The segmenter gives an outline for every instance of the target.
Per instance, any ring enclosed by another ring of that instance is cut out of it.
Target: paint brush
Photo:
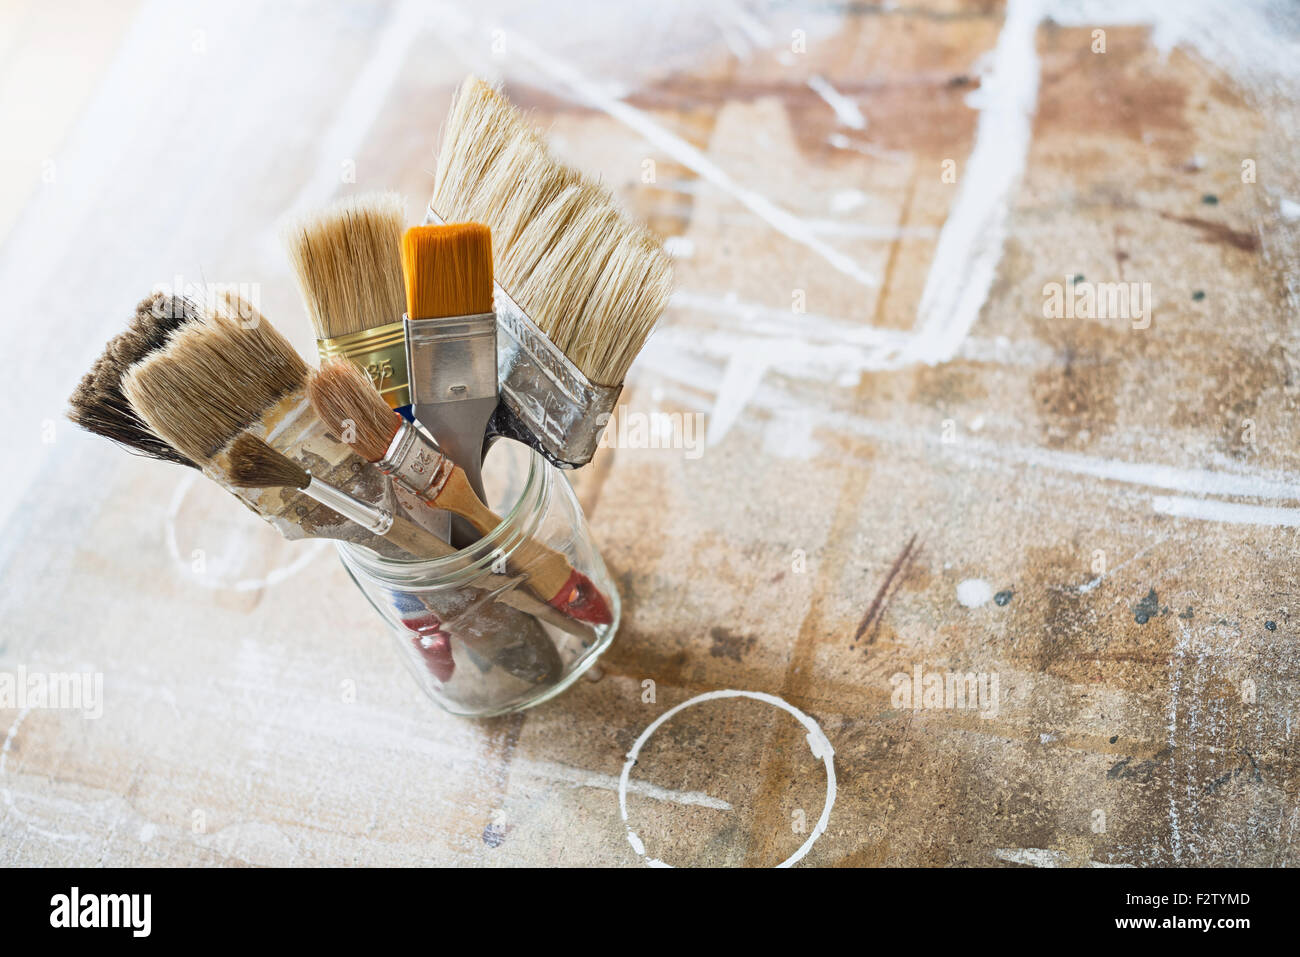
[[[296,275],[302,296],[317,336],[317,347],[321,360],[340,355],[351,359],[366,371],[385,400],[408,420],[412,418],[403,315],[406,304],[400,247],[404,220],[402,199],[394,193],[382,193],[345,198],[324,209],[291,222],[282,230],[282,239]]]
[[[232,483],[241,488],[294,488],[372,533],[386,537],[411,555],[420,558],[444,557],[451,549],[441,538],[408,519],[395,515],[391,509],[364,501],[313,476],[309,471],[249,433],[240,433],[226,449],[229,476]]]
[[[551,157],[544,142],[499,91],[472,75],[459,88],[446,123],[426,221],[471,220],[490,227],[496,251],[495,307],[498,321],[498,361],[501,401],[489,426],[489,438],[504,436],[526,442],[560,468],[578,468],[590,460],[617,402],[627,371],[665,309],[672,286],[672,265],[658,238],[629,218],[602,187]]]
[[[308,393],[318,415],[339,435],[345,436],[357,452],[426,503],[445,509],[468,520],[482,536],[490,532],[502,522],[474,493],[462,469],[435,448],[418,430],[387,407],[365,374],[353,365],[336,359],[328,361],[309,380]],[[575,569],[562,554],[533,539],[526,539],[515,547],[511,562],[527,579],[527,587],[548,604],[577,620],[599,625],[612,622],[612,613],[605,598],[587,576]]]
[[[207,306],[202,317],[173,332],[165,345],[126,370],[119,386],[139,419],[155,434],[238,497],[289,539],[312,537],[352,541],[394,558],[405,554],[385,539],[356,525],[293,489],[236,489],[230,483],[219,454],[238,433],[251,429],[317,475],[370,500],[391,504],[393,489],[383,476],[369,469],[347,446],[330,438],[305,397],[306,364],[264,316],[238,297],[224,297]]]
[[[405,280],[407,310],[405,320],[407,356],[411,375],[411,393],[415,416],[430,432],[444,454],[461,468],[475,495],[484,498],[481,470],[485,432],[498,403],[496,318],[493,312],[491,235],[488,228],[474,222],[454,225],[412,227],[402,235],[401,259]],[[466,545],[473,538],[462,531],[456,544]]]
[[[158,436],[137,414],[122,391],[121,380],[126,370],[152,352],[163,347],[174,333],[184,325],[199,318],[199,307],[187,298],[156,293],[139,302],[126,330],[109,340],[103,352],[83,378],[69,400],[68,418],[82,428],[108,439],[131,452],[197,469],[199,465]]]

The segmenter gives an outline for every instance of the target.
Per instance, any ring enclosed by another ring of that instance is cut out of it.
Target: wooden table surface
[[[1058,0],[616,4],[143,2],[94,5],[18,0],[0,9],[0,272],[10,364],[0,417],[8,451],[0,512],[0,672],[102,674],[102,716],[0,700],[0,864],[257,865],[775,865],[1009,865],[1297,864],[1299,614],[1294,553],[1300,506],[1298,298],[1300,31],[1283,4],[1157,4]],[[276,235],[282,217],[357,190],[399,189],[415,222],[427,197],[439,127],[455,84],[469,69],[503,80],[565,159],[594,174],[672,243],[679,293],[623,394],[624,437],[573,480],[624,598],[624,625],[596,675],[539,709],[485,722],[449,717],[422,696],[328,546],[281,542],[236,503],[181,470],[123,454],[61,418],[74,383],[151,288],[240,283],[307,355],[312,335]],[[674,715],[645,740],[619,815],[619,779],[628,751],[658,716],[698,695],[728,689],[775,697],[711,697]],[[963,703],[904,691],[951,671],[997,692]],[[1048,315],[1051,295],[1112,297],[1123,281],[1129,309]],[[837,780],[824,834],[813,834],[828,799],[827,745]]]

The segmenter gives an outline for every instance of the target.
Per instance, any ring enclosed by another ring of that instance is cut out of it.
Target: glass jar
[[[590,668],[613,639],[620,617],[620,597],[592,540],[581,508],[565,476],[536,452],[516,442],[500,441],[494,446],[483,470],[490,507],[503,517],[499,525],[473,545],[442,558],[425,561],[409,561],[383,557],[360,545],[336,542],[345,569],[387,625],[409,670],[424,691],[451,714],[485,717],[522,710],[556,696]],[[560,554],[597,589],[608,611],[595,622],[579,620],[553,607],[535,583],[537,566],[526,557],[537,555],[537,542]]]

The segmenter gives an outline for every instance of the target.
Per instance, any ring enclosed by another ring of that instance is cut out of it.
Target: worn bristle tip
[[[404,216],[403,200],[397,194],[379,193],[346,198],[325,209],[288,223],[283,230],[282,238],[297,277],[302,295],[318,338],[329,339],[400,321],[405,303],[400,247]]]
[[[167,346],[133,367],[123,379],[122,387],[133,408],[155,433],[197,463],[207,461],[279,401],[304,385],[308,368],[285,338],[247,302],[234,298],[217,306],[205,321],[190,323],[173,335]]]
[[[229,475],[231,482],[237,486],[255,488],[305,488],[311,480],[308,472],[296,463],[257,437],[246,433],[236,437],[229,447]]]
[[[368,374],[351,361],[343,358],[334,358],[326,361],[309,379],[307,388],[311,404],[328,428],[368,461],[375,462],[382,458],[402,422],[401,417],[390,408],[374,386]]]

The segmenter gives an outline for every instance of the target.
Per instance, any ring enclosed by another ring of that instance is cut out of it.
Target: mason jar
[[[386,625],[415,680],[434,701],[451,713],[483,718],[526,709],[556,696],[581,676],[613,640],[620,619],[620,598],[590,534],[583,512],[565,475],[536,452],[518,443],[499,440],[490,452],[483,471],[489,505],[502,522],[471,546],[438,559],[414,561],[383,557],[359,544],[336,542],[343,566]],[[558,595],[554,605],[536,583],[541,574],[527,556],[536,556],[540,546],[561,556],[596,589],[608,612],[591,621],[565,613]]]

